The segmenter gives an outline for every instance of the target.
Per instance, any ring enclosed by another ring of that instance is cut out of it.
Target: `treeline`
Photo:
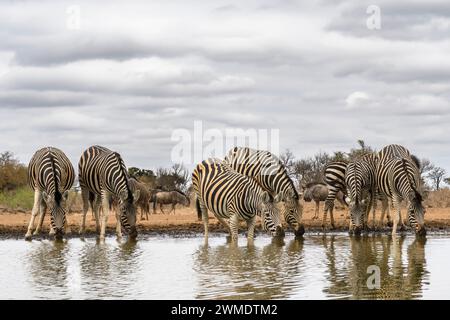
[[[146,184],[151,188],[159,188],[167,190],[180,190],[187,193],[190,179],[190,172],[181,164],[174,164],[169,168],[159,168],[155,171],[147,169],[143,169],[135,167],[130,167],[128,170],[130,175],[136,178],[140,181]]]
[[[280,155],[280,161],[285,165],[290,176],[296,183],[299,190],[309,183],[324,182],[324,169],[328,162],[335,161],[352,161],[364,155],[377,152],[377,150],[365,144],[364,140],[357,140],[357,147],[353,148],[348,152],[340,151],[336,151],[331,154],[324,152],[320,152],[311,157],[296,159],[294,154],[288,149]],[[450,184],[450,177],[446,177],[447,173],[445,169],[434,164],[427,158],[420,159],[421,165],[421,173],[425,190],[439,190],[443,183]]]

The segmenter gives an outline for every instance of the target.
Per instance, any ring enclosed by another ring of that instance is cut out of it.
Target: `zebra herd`
[[[368,154],[348,163],[344,162],[333,162],[328,164],[325,169],[325,181],[329,187],[330,191],[325,203],[323,226],[326,222],[326,212],[330,211],[331,224],[334,228],[333,213],[334,200],[338,191],[346,192],[349,201],[350,213],[350,222],[349,231],[358,234],[367,227],[368,216],[372,208],[373,212],[373,221],[375,226],[375,213],[377,200],[380,199],[383,203],[383,212],[379,224],[383,223],[385,212],[389,201],[394,211],[393,227],[392,231],[393,235],[397,232],[398,225],[404,229],[401,214],[401,205],[404,200],[407,204],[407,212],[409,225],[420,235],[425,235],[424,217],[425,211],[422,196],[419,190],[421,186],[420,169],[420,161],[403,146],[393,144],[385,147],[376,154]]]
[[[104,240],[106,224],[111,211],[113,199],[118,201],[118,210],[116,210],[116,217],[118,222],[116,228],[117,236],[122,238],[122,229],[132,238],[137,238],[136,221],[136,203],[140,194],[139,190],[132,191],[130,187],[129,178],[126,167],[122,158],[119,154],[103,147],[95,146],[89,148],[83,153],[79,162],[79,181],[82,193],[83,207],[83,215],[79,234],[84,234],[86,215],[90,205],[95,217],[97,231],[100,235],[100,240]],[[57,148],[48,147],[39,150],[35,153],[28,167],[28,177],[31,187],[35,193],[33,210],[25,240],[31,240],[35,217],[40,213],[40,219],[34,235],[39,234],[47,207],[50,207],[51,219],[50,234],[55,234],[55,239],[61,239],[64,234],[66,210],[65,205],[68,195],[68,190],[72,187],[75,176],[74,168],[65,154]]]
[[[300,201],[300,195],[282,162],[270,152],[235,146],[224,159],[207,159],[198,164],[192,173],[192,183],[199,220],[203,220],[205,240],[208,241],[208,210],[212,212],[230,233],[232,242],[237,242],[239,220],[246,221],[248,229],[248,241],[253,241],[256,216],[261,217],[263,228],[274,236],[285,236],[280,218],[282,215],[297,237],[303,235],[305,230],[302,220],[303,208]],[[367,228],[368,214],[373,210],[374,224],[377,199],[382,199],[384,209],[389,200],[395,210],[392,233],[396,233],[398,224],[403,227],[400,211],[401,202],[406,201],[409,225],[420,235],[425,235],[424,218],[424,209],[420,192],[420,161],[405,148],[399,145],[389,145],[376,154],[366,155],[350,162],[331,162],[325,168],[324,179],[329,191],[325,203],[323,226],[329,210],[332,228],[334,226],[333,209],[336,195],[342,193],[347,196],[350,216],[349,232],[357,234]],[[132,239],[137,237],[136,220],[137,205],[141,207],[143,214],[148,212],[149,198],[154,196],[140,187],[138,182],[129,176],[121,155],[101,146],[92,146],[83,153],[80,159],[78,169],[83,205],[80,234],[84,234],[87,210],[92,209],[100,240],[104,240],[107,221],[115,206],[117,236],[121,239],[123,231]],[[35,194],[32,214],[25,238],[31,240],[36,215],[41,214],[33,235],[40,233],[47,207],[51,215],[50,233],[60,240],[65,232],[66,212],[65,205],[75,177],[74,169],[66,155],[57,148],[48,147],[37,151],[30,162],[28,169],[29,183]],[[280,213],[277,203],[282,204]],[[380,223],[384,220],[384,211]]]

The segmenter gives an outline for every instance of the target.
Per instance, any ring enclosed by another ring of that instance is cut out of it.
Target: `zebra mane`
[[[128,174],[122,165],[124,164],[123,160],[120,154],[116,152],[113,152],[113,154],[116,158],[118,162],[120,167],[120,171],[122,172],[123,176],[125,179],[125,184],[128,194],[128,201],[131,202],[133,201],[133,194],[129,185],[128,177],[130,176]]]
[[[404,158],[401,159],[403,168],[404,172],[405,171],[407,178],[408,182],[410,185],[410,186],[414,192],[415,196],[415,198],[414,200],[418,203],[422,202],[422,196],[418,191],[415,186],[416,185],[412,183],[411,178],[407,169],[406,163],[406,159]],[[414,156],[416,159],[418,158]],[[415,164],[417,164],[414,160]]]
[[[54,162],[55,160],[54,156],[51,151],[50,149],[49,155],[50,161],[53,177],[55,189],[54,194],[55,200],[58,205],[60,204],[62,197],[61,193],[59,191],[59,187],[58,180],[56,175],[56,171]]]
[[[421,169],[421,162],[418,157],[412,154],[410,155],[412,156],[410,156],[412,160],[416,165],[418,169]]]

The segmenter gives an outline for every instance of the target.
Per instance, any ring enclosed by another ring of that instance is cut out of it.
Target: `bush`
[[[0,154],[0,191],[4,191],[13,190],[25,186],[27,183],[27,167],[19,163],[19,161],[14,157],[13,153],[7,151]]]
[[[427,199],[425,201],[425,206],[431,208],[446,208],[450,207],[450,189],[446,188],[435,191],[433,191],[429,192]]]
[[[10,209],[16,209],[21,208],[27,210],[31,210],[33,206],[34,198],[34,192],[28,187],[21,187],[13,191],[0,191],[0,204]]]

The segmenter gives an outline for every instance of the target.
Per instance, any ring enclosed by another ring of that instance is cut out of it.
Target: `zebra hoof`
[[[31,241],[32,239],[32,238],[31,234],[27,234],[26,236],[25,234],[25,240],[27,241]]]
[[[33,235],[36,236],[40,234],[40,231],[37,230],[33,232]],[[30,237],[31,237],[31,236],[30,235]]]

